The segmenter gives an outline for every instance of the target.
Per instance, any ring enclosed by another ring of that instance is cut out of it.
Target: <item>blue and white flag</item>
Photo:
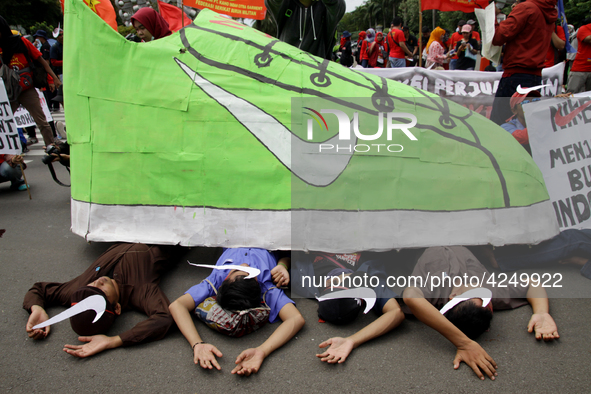
[[[566,39],[565,42],[565,48],[568,53],[575,53],[578,51],[570,45],[570,41],[567,21],[564,8],[563,0],[558,0],[557,6],[558,8],[559,17],[560,23],[564,31]]]

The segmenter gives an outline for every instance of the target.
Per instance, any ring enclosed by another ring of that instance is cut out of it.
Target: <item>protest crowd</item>
[[[348,337],[331,336],[320,344],[319,362],[344,363],[356,348],[405,324],[405,317],[412,316],[438,332],[456,347],[453,369],[465,362],[480,379],[497,378],[497,363],[476,339],[492,325],[493,311],[531,306],[531,318],[522,326],[538,340],[550,342],[558,339],[560,322],[551,317],[549,299],[539,277],[501,287],[494,286],[495,275],[511,275],[519,270],[552,266],[577,267],[585,278],[591,279],[591,229],[564,229],[552,238],[534,245],[480,246],[439,245],[415,250],[408,274],[417,279],[396,290],[387,281],[391,262],[376,252],[330,253],[323,251],[269,250],[245,247],[224,249],[206,280],[197,283],[173,301],[158,286],[169,262],[182,259],[183,247],[138,243],[119,243],[111,247],[78,276],[73,275],[62,282],[36,282],[24,296],[23,307],[29,314],[25,330],[30,338],[41,341],[50,334],[51,325],[67,318],[83,344],[65,345],[64,352],[82,359],[108,350],[163,339],[172,326],[177,326],[192,350],[192,361],[203,369],[220,369],[221,352],[215,344],[204,341],[200,333],[208,328],[233,337],[247,335],[267,323],[277,323],[271,335],[257,347],[243,350],[231,373],[246,376],[257,373],[268,356],[294,338],[306,323],[290,294],[318,300],[318,316],[305,316],[308,321],[318,318],[327,324],[344,325],[373,309],[376,319]],[[450,74],[451,80],[462,71],[501,73],[489,118],[499,133],[508,132],[532,155],[524,105],[541,100],[542,69],[565,64],[564,82],[555,96],[566,101],[574,94],[591,91],[591,16],[567,27],[568,37],[558,15],[556,0],[516,0],[507,16],[495,7],[495,34],[485,42],[476,19],[458,19],[456,30],[424,27],[414,35],[400,15],[394,17],[389,26],[368,26],[363,32],[336,31],[346,7],[345,0],[265,0],[266,9],[277,29],[276,38],[324,61],[332,61],[363,74],[368,69],[420,68]],[[11,21],[0,17],[0,46],[3,78],[13,114],[22,105],[34,120],[51,161],[69,161],[69,155],[56,153],[51,147],[65,143],[65,125],[47,119],[35,88],[39,88],[48,112],[58,114],[66,111],[62,83],[69,83],[63,67],[64,35],[68,34],[68,25],[50,32],[38,30],[24,36],[10,28]],[[28,150],[39,143],[34,126],[19,128],[21,152],[0,154],[0,182],[10,182],[10,190],[25,191],[29,187],[23,177]],[[144,6],[128,18],[135,31],[127,37],[141,45],[177,34],[160,12]],[[118,315],[128,310],[140,311],[148,317],[129,330],[117,334],[110,329]],[[486,44],[503,48],[499,63],[487,61],[481,54]],[[45,309],[56,304],[69,308],[53,323]],[[9,96],[10,71],[17,74],[16,94]],[[34,67],[44,70],[45,84],[34,80]],[[354,284],[368,277],[376,280],[362,286]],[[434,287],[432,277],[443,279]],[[566,52],[571,45],[577,52]]]

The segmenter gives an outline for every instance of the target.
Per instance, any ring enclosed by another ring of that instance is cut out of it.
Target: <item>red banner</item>
[[[490,1],[486,0],[421,0],[421,8],[423,11],[428,10],[451,11],[461,11],[467,13],[473,12],[475,8],[479,8],[483,9],[487,7]]]
[[[165,3],[159,0],[158,1],[158,6],[161,16],[168,22],[170,30],[174,32],[178,31],[183,27],[191,24],[192,20],[185,12],[184,16],[184,26],[182,26],[183,19],[183,15],[181,13],[181,9],[171,4]]]
[[[85,4],[89,6],[92,10],[116,31],[117,31],[116,13],[113,6],[109,0],[84,0]]]
[[[221,14],[229,15],[233,17],[255,19],[261,20],[265,18],[266,9],[264,4],[264,0],[183,0],[183,4],[189,7],[201,9],[207,8]]]

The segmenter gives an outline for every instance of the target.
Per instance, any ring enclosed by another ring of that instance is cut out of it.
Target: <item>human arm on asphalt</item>
[[[26,331],[29,337],[35,339],[44,339],[50,332],[50,327],[33,330],[32,327],[47,320],[48,316],[44,308],[49,305],[60,305],[65,306],[69,305],[70,292],[64,290],[68,285],[67,283],[45,282],[36,282],[33,286],[26,294],[23,303],[23,308],[28,311],[30,315],[26,325]]]
[[[543,287],[539,286],[535,287],[531,283],[526,296],[532,308],[533,313],[528,325],[528,332],[534,332],[536,340],[550,341],[554,339],[558,339],[559,335],[557,329],[557,325],[549,313],[549,303],[546,291]]]
[[[425,299],[422,291],[416,287],[408,287],[403,294],[404,302],[408,306],[415,317],[437,331],[441,334],[456,346],[457,350],[453,363],[454,369],[458,369],[462,361],[472,368],[472,369],[480,379],[485,380],[482,371],[493,380],[497,375],[496,370],[497,366],[494,361],[479,344],[469,338],[443,315],[429,302]]]
[[[192,319],[190,312],[195,309],[195,302],[190,294],[184,294],[171,304],[169,308],[172,315],[179,329],[189,343],[193,350],[194,363],[205,369],[210,369],[214,368],[221,370],[220,366],[215,357],[222,357],[222,353],[213,345],[204,343],[197,330]]]
[[[282,320],[281,324],[265,342],[256,348],[251,348],[244,351],[236,358],[236,366],[231,373],[244,376],[248,376],[254,373],[258,372],[265,358],[269,356],[274,351],[282,346],[290,340],[303,326],[305,321],[301,314],[297,309],[293,303],[287,303],[281,309],[278,317]]]
[[[317,355],[321,360],[330,363],[341,363],[345,362],[351,351],[366,342],[382,335],[397,327],[404,319],[404,314],[396,300],[392,298],[387,301],[382,310],[382,315],[377,319],[356,333],[346,338],[336,337],[331,338],[321,343],[318,347],[322,348],[331,347],[322,353]]]
[[[31,313],[27,322],[26,327],[26,331],[29,337],[36,340],[43,339],[49,335],[50,331],[50,326],[38,329],[33,329],[33,327],[39,324],[48,320],[49,318],[45,310],[41,306],[37,305],[33,305],[31,308]]]
[[[112,349],[122,346],[123,342],[119,336],[113,336],[111,337],[103,335],[95,335],[93,336],[81,336],[77,339],[82,342],[87,342],[83,345],[72,345],[66,344],[63,349],[67,353],[75,357],[84,358],[97,354],[105,350]]]

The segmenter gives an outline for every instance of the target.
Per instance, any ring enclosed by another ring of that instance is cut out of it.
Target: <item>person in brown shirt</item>
[[[493,381],[497,375],[495,362],[474,339],[489,328],[493,310],[512,309],[531,303],[533,313],[528,325],[528,332],[535,332],[535,338],[547,341],[559,338],[556,324],[549,313],[549,304],[545,289],[527,282],[509,283],[500,283],[499,278],[495,279],[467,248],[460,246],[427,248],[419,259],[410,278],[423,278],[403,291],[404,306],[418,319],[440,333],[456,346],[457,352],[454,361],[454,369],[458,369],[462,361],[469,365],[480,378],[484,380],[483,370]],[[441,306],[470,290],[480,287],[491,290],[492,296],[490,303],[483,308],[483,300],[477,297],[460,302],[444,314],[440,312]]]
[[[109,349],[162,339],[174,322],[168,308],[170,303],[163,291],[159,287],[160,276],[166,267],[172,247],[152,246],[141,244],[116,244],[103,253],[83,274],[66,283],[44,282],[35,283],[25,296],[22,307],[31,314],[25,327],[29,337],[38,340],[43,339],[50,333],[50,327],[32,330],[34,326],[49,319],[44,307],[58,305],[70,307],[75,301],[76,294],[93,291],[104,296],[107,302],[107,311],[103,316],[120,314],[122,310],[133,309],[144,313],[149,317],[129,330],[115,336],[98,335],[82,336],[78,338],[84,345],[65,345],[64,351],[76,357],[87,357]],[[72,327],[80,333],[72,319]],[[88,312],[94,317],[94,312]]]

